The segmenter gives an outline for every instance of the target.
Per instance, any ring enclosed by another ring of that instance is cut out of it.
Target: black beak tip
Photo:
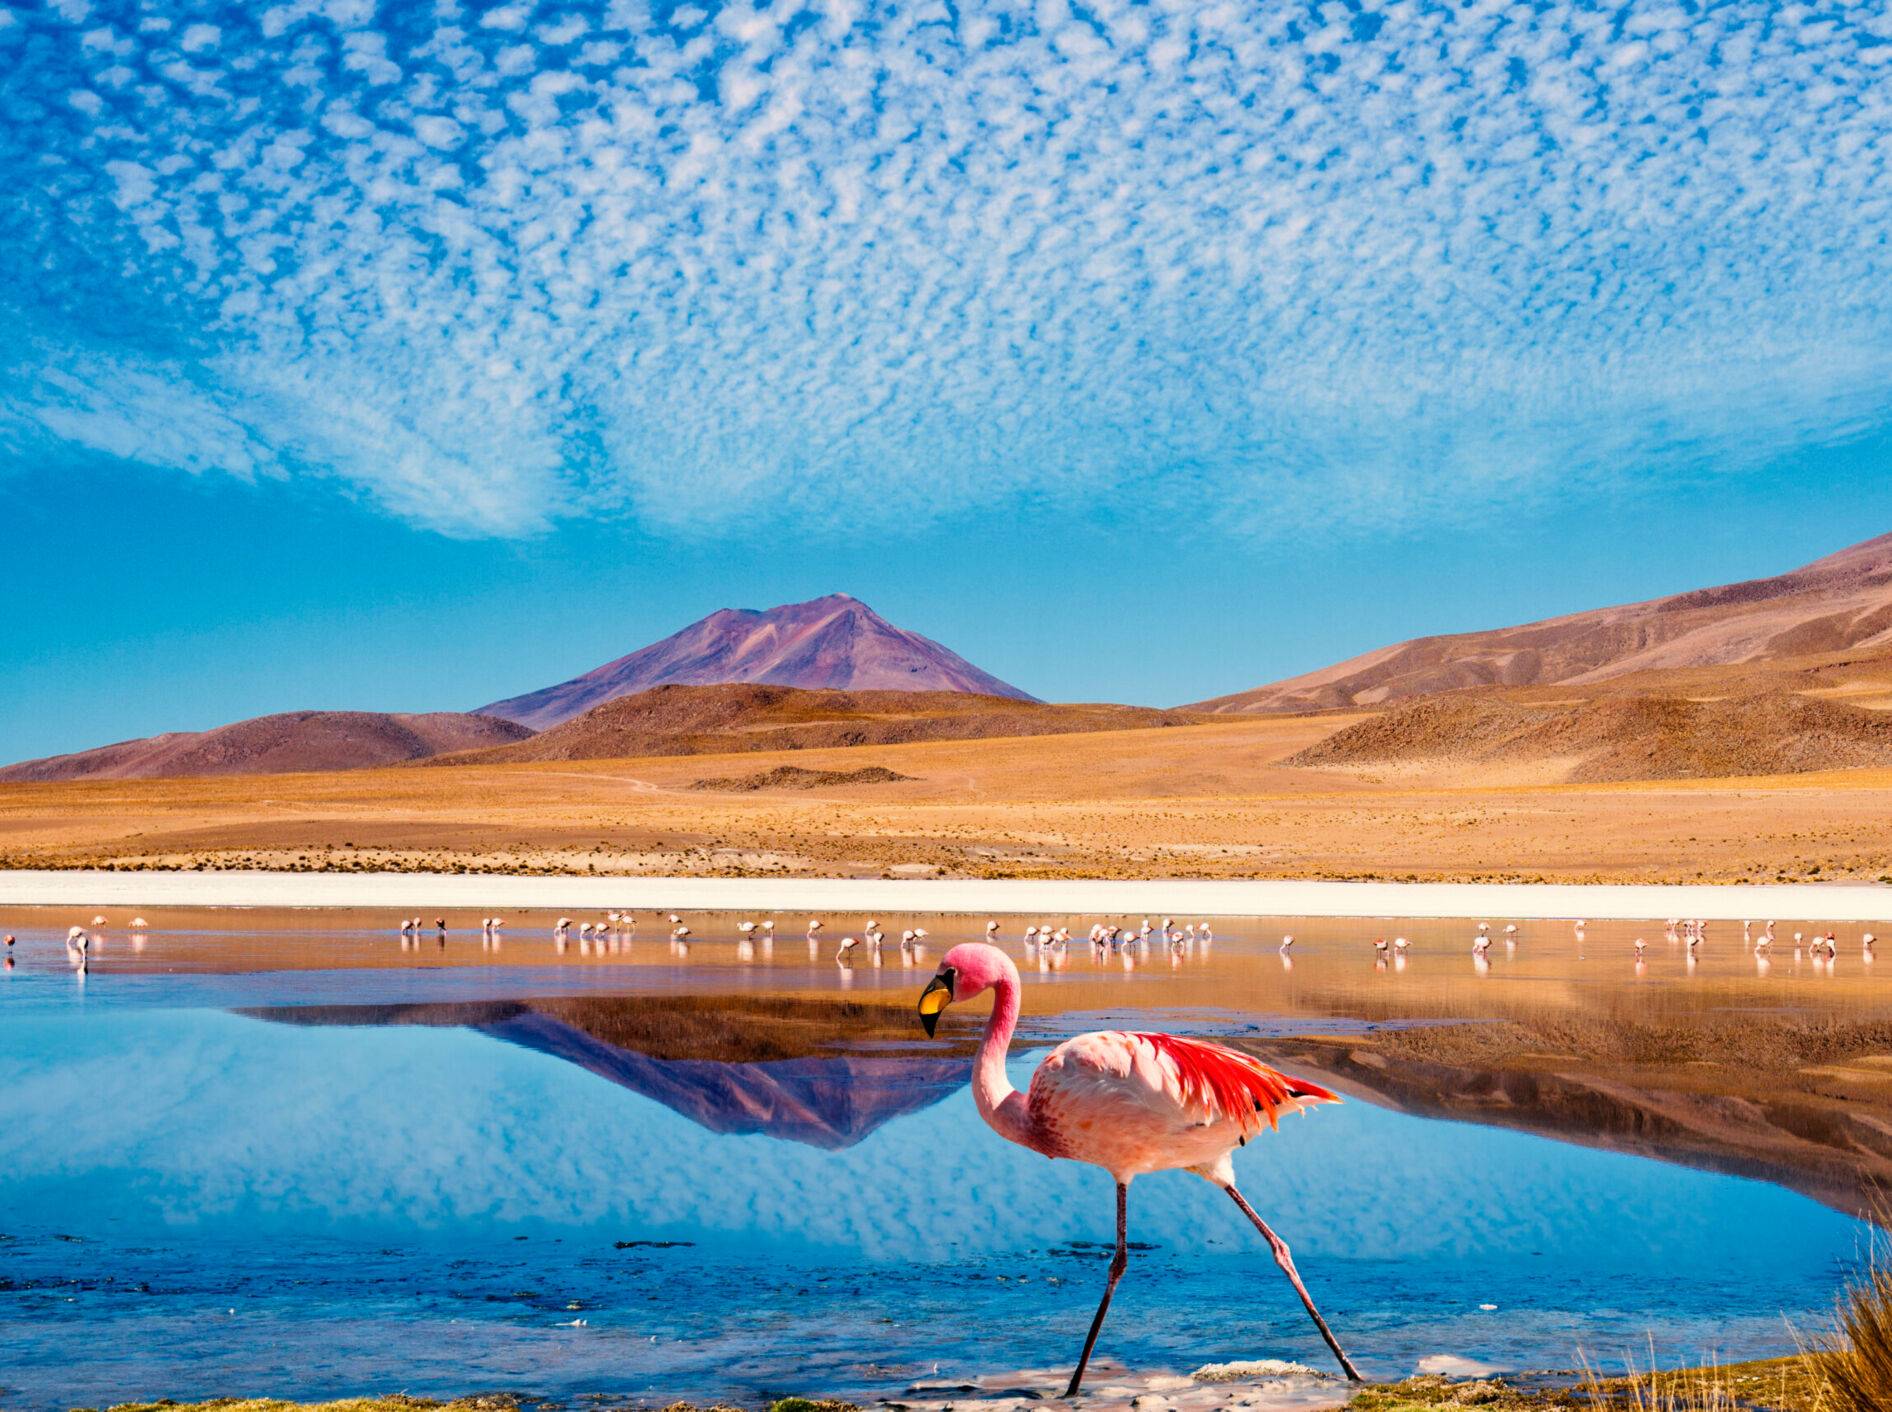
[[[934,1038],[939,1018],[937,1013],[922,1013],[919,1018],[928,1038]]]

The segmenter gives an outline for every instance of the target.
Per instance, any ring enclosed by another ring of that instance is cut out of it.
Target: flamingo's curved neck
[[[1031,1147],[1025,1099],[1010,1083],[1005,1066],[1009,1045],[1015,1031],[1020,1009],[1018,982],[1007,975],[993,984],[993,1006],[975,1062],[972,1086],[976,1105],[983,1119],[1003,1137]]]

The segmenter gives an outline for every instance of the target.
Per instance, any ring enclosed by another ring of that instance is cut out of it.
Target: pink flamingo
[[[1020,1011],[1020,976],[1010,957],[996,946],[975,942],[952,947],[919,999],[919,1015],[930,1038],[946,1005],[994,991],[993,1006],[975,1064],[971,1087],[980,1115],[1001,1137],[1049,1157],[1089,1162],[1110,1173],[1116,1184],[1116,1247],[1105,1290],[1065,1395],[1076,1396],[1117,1285],[1127,1265],[1127,1189],[1137,1175],[1164,1170],[1189,1170],[1223,1189],[1263,1236],[1349,1380],[1361,1381],[1296,1272],[1288,1246],[1261,1218],[1236,1187],[1230,1153],[1284,1113],[1339,1099],[1335,1094],[1224,1046],[1166,1035],[1109,1031],[1081,1034],[1056,1047],[1039,1065],[1026,1094],[1014,1090],[1005,1073],[1005,1059]]]

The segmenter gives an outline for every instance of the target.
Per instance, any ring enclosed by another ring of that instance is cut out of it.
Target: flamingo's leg
[[[1077,1395],[1116,1287],[1127,1266],[1127,1184],[1118,1183],[1116,1189],[1116,1250],[1110,1265],[1106,1287],[1084,1345],[1079,1361],[1064,1395],[1069,1398]]]
[[[1356,1382],[1364,1380],[1340,1346],[1305,1287],[1294,1265],[1287,1243],[1272,1230],[1255,1211],[1233,1184],[1224,1187],[1228,1194],[1270,1245],[1277,1263],[1290,1280],[1323,1338],[1337,1359],[1349,1380]]]

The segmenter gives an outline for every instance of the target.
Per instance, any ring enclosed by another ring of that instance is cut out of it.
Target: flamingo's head
[[[935,1033],[939,1016],[948,1004],[973,998],[1006,979],[1017,985],[1017,969],[1007,954],[998,947],[982,942],[969,942],[952,947],[943,957],[938,971],[921,995],[918,1008],[921,1021],[929,1037]]]

